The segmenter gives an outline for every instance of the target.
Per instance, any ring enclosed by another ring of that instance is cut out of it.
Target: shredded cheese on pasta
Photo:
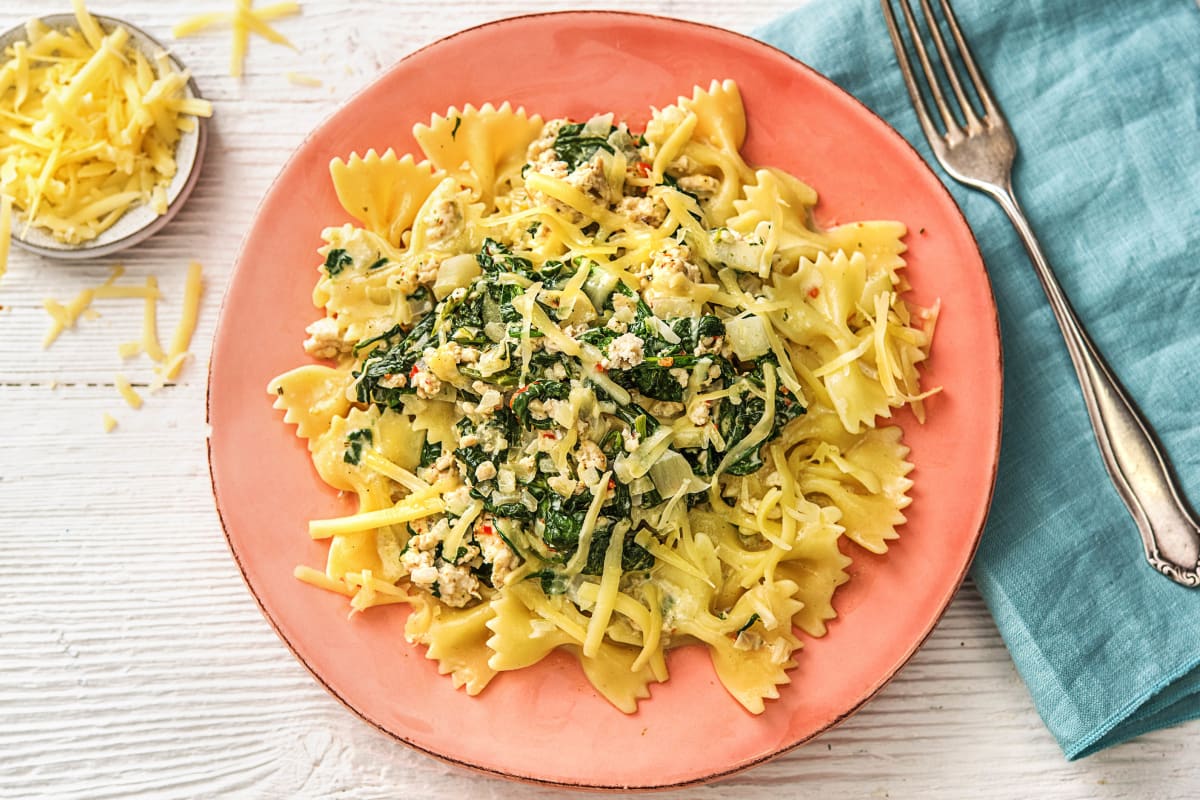
[[[911,310],[904,301],[902,225],[875,221],[822,232],[809,223],[815,192],[782,172],[747,167],[739,152],[746,125],[737,87],[724,81],[656,111],[640,135],[606,114],[581,122],[539,119],[507,106],[453,109],[413,131],[428,160],[357,154],[330,164],[338,198],[357,223],[326,229],[313,298],[322,315],[306,329],[305,350],[325,363],[301,366],[270,382],[275,404],[306,441],[317,471],[330,486],[359,497],[357,514],[309,522],[309,534],[330,543],[324,572],[298,567],[299,579],[351,597],[351,614],[394,602],[412,606],[405,634],[473,695],[497,673],[532,665],[559,647],[578,655],[588,680],[618,709],[632,713],[652,682],[667,680],[666,650],[689,643],[707,648],[720,681],[746,710],[760,714],[785,682],[800,643],[794,627],[819,637],[834,614],[833,591],[849,578],[840,539],[881,554],[903,520],[911,468],[897,428],[878,425],[903,405],[920,412],[919,366],[928,354],[936,311]]]

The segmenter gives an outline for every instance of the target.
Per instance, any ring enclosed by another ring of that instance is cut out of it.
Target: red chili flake
[[[601,373],[605,373],[606,372],[606,368],[602,365],[601,364],[597,364],[595,368],[597,372]]]
[[[658,362],[660,367],[672,367],[674,363],[674,357],[661,357]]]
[[[411,378],[418,374],[420,370],[418,366],[414,364],[409,374],[410,379]]]
[[[616,485],[614,480],[610,478],[608,482],[607,491],[614,491]]]
[[[819,287],[813,286],[815,287],[810,288],[808,292],[809,297],[814,298],[818,297],[820,293]]]
[[[493,535],[493,529],[491,525],[486,525],[486,524],[481,527],[481,531],[482,535],[486,535],[488,536]]]
[[[508,404],[509,408],[512,409],[513,403],[517,396],[527,391],[529,387],[525,385],[516,390],[509,399]]]
[[[643,177],[649,176],[652,167],[648,162],[642,161],[637,161],[635,166],[639,174]]]

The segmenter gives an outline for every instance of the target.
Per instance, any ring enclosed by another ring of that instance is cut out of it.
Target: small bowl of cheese
[[[74,0],[75,13],[37,17],[0,35],[0,193],[5,207],[12,206],[11,237],[20,247],[51,258],[74,259],[102,257],[138,243],[160,229],[182,206],[198,179],[207,140],[206,120],[213,112],[183,64],[152,36],[122,20],[88,13],[80,0]]]

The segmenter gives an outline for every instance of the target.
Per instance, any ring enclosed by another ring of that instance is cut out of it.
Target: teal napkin
[[[1136,529],[1103,468],[1068,356],[1037,281],[1014,231],[993,200],[958,185],[935,165],[904,89],[877,0],[818,0],[759,30],[757,36],[821,71],[888,121],[918,149],[948,185],[975,232],[994,284],[1005,356],[1004,434],[994,503],[972,572],[1040,714],[1069,759],[1084,756],[1135,736],[1200,716],[1200,590],[1178,587],[1146,566]],[[1077,313],[1163,441],[1194,505],[1200,505],[1200,105],[1200,13],[1194,0],[955,0],[959,21],[1021,145],[1015,175],[1018,194]]]

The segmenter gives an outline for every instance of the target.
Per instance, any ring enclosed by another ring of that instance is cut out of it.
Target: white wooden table
[[[253,40],[244,80],[228,78],[229,35],[219,30],[175,43],[217,108],[206,168],[189,206],[164,232],[120,259],[132,279],[157,274],[165,299],[160,308],[161,335],[168,339],[179,311],[185,267],[190,258],[203,262],[207,286],[192,361],[175,384],[149,396],[140,412],[126,407],[113,386],[119,370],[144,387],[151,377],[149,361],[121,362],[116,344],[138,337],[141,301],[108,301],[45,352],[40,343],[49,321],[40,303],[48,295],[64,300],[106,276],[116,259],[78,265],[48,262],[15,250],[0,295],[0,797],[497,797],[548,797],[558,793],[470,774],[410,750],[365,724],[320,688],[262,619],[229,554],[213,506],[206,463],[204,410],[207,358],[221,298],[241,239],[261,197],[293,148],[343,100],[399,57],[462,27],[534,10],[610,6],[601,2],[518,3],[459,0],[438,5],[412,0],[307,0],[303,15],[278,23],[300,52]],[[814,794],[826,798],[1180,798],[1200,793],[1200,723],[1148,735],[1078,763],[1067,763],[1043,727],[976,590],[968,584],[913,662],[860,713],[808,746],[732,779],[677,796],[768,798]],[[789,1],[648,0],[628,8],[698,20],[745,32],[790,8]],[[174,23],[194,12],[232,8],[232,0],[94,0],[93,11],[120,16],[165,39]],[[68,11],[68,0],[0,0],[0,26],[9,27],[33,11]],[[320,89],[291,85],[287,71],[319,76]],[[120,420],[114,433],[102,430],[105,411]]]

